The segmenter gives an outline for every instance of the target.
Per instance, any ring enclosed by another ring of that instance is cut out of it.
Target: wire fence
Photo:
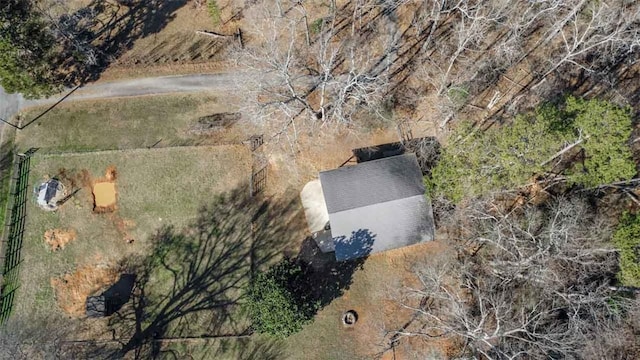
[[[9,208],[10,209],[6,224],[5,237],[2,242],[2,257],[0,257],[0,267],[2,271],[0,281],[0,325],[6,322],[12,312],[15,293],[19,286],[19,266],[21,262],[20,252],[22,247],[26,214],[26,206],[28,198],[28,183],[30,167],[30,161],[31,155],[37,151],[37,148],[32,148],[23,154],[18,154],[15,163],[15,169],[12,181]]]
[[[267,184],[268,164],[264,164],[259,170],[252,172],[251,180],[250,185],[250,190],[251,196],[255,196],[260,193],[266,188]]]

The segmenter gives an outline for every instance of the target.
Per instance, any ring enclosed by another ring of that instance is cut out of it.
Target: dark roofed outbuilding
[[[91,296],[86,299],[86,315],[89,317],[102,317],[107,316],[107,303],[104,295],[100,295],[98,296]]]
[[[433,240],[434,234],[434,226],[432,210],[430,202],[426,197],[422,174],[415,154],[405,154],[369,161],[319,173],[329,217],[332,237],[335,241],[336,260],[346,260],[365,256],[369,254]]]

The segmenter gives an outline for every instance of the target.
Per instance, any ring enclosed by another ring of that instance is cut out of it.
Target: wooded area
[[[262,75],[246,87],[256,101],[248,108],[255,118],[286,137],[294,149],[299,134],[336,126],[360,127],[374,116],[391,123],[424,116],[437,120],[441,130],[449,133],[439,161],[428,179],[440,224],[459,255],[455,261],[424,259],[424,265],[416,270],[422,285],[392,297],[414,311],[414,318],[405,329],[388,329],[391,349],[402,337],[449,338],[459,345],[459,356],[471,355],[491,359],[539,358],[633,358],[640,357],[637,266],[640,261],[632,216],[617,225],[624,206],[635,212],[639,203],[635,191],[636,164],[631,145],[638,108],[636,86],[625,80],[637,76],[640,6],[630,1],[442,1],[381,1],[332,2],[320,18],[301,2],[275,8],[266,2],[249,16],[256,28],[246,31],[263,45],[241,51],[241,63]],[[426,98],[431,100],[427,115],[419,106]]]
[[[439,239],[454,250],[454,257],[425,258],[414,270],[416,282],[389,290],[389,300],[412,313],[403,328],[384,328],[387,351],[412,338],[445,339],[457,345],[453,358],[508,359],[636,359],[640,357],[640,198],[638,175],[638,116],[640,109],[640,2],[628,0],[395,0],[313,1],[261,0],[239,2],[243,41],[226,44],[226,54],[246,76],[242,82],[242,117],[251,119],[272,142],[283,140],[295,157],[299,138],[339,129],[346,132],[408,123],[433,132],[443,146],[428,156],[436,164],[423,172],[434,210]],[[79,11],[66,9],[65,1],[53,0],[50,8],[40,1],[11,0],[0,6],[0,76],[3,88],[37,98],[63,86],[92,80],[137,39],[153,33],[169,21],[175,6],[161,1],[94,1]],[[253,330],[285,338],[311,323],[320,306],[297,292],[287,276],[298,279],[302,270],[285,262],[253,277],[241,298],[254,321]],[[15,333],[0,338],[13,351],[40,351]],[[216,1],[206,2],[215,26],[226,22]],[[423,348],[415,347],[415,358],[424,358]],[[144,341],[134,336],[128,346],[133,347]]]

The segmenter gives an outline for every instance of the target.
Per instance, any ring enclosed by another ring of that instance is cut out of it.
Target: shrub
[[[587,101],[579,98],[569,97],[566,102],[566,117],[572,119],[575,130],[581,132],[584,140],[581,146],[586,155],[584,162],[580,164],[569,177],[571,182],[591,187],[632,178],[636,173],[636,167],[632,157],[631,150],[628,144],[632,129],[631,111],[629,107],[621,107],[603,100],[594,99]]]
[[[214,25],[216,25],[220,24],[221,20],[220,8],[219,7],[216,1],[217,0],[207,0],[207,8]]]
[[[613,236],[613,242],[619,250],[619,268],[618,279],[623,285],[627,286],[640,287],[640,215],[625,213],[622,218]]]
[[[322,29],[323,23],[324,23],[324,19],[323,18],[319,18],[312,22],[309,26],[309,30],[311,34],[319,34]]]
[[[308,287],[304,281],[303,272],[299,265],[286,259],[272,267],[266,272],[260,273],[255,276],[248,289],[247,300],[244,307],[253,321],[253,327],[255,331],[271,335],[276,337],[283,338],[300,331],[304,325],[310,323],[318,308],[318,304],[310,300]]]

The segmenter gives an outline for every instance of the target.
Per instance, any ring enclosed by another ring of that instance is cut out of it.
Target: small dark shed
[[[98,296],[91,296],[87,298],[86,303],[86,315],[89,317],[102,317],[107,316],[107,311],[106,300],[104,295],[100,295]]]

